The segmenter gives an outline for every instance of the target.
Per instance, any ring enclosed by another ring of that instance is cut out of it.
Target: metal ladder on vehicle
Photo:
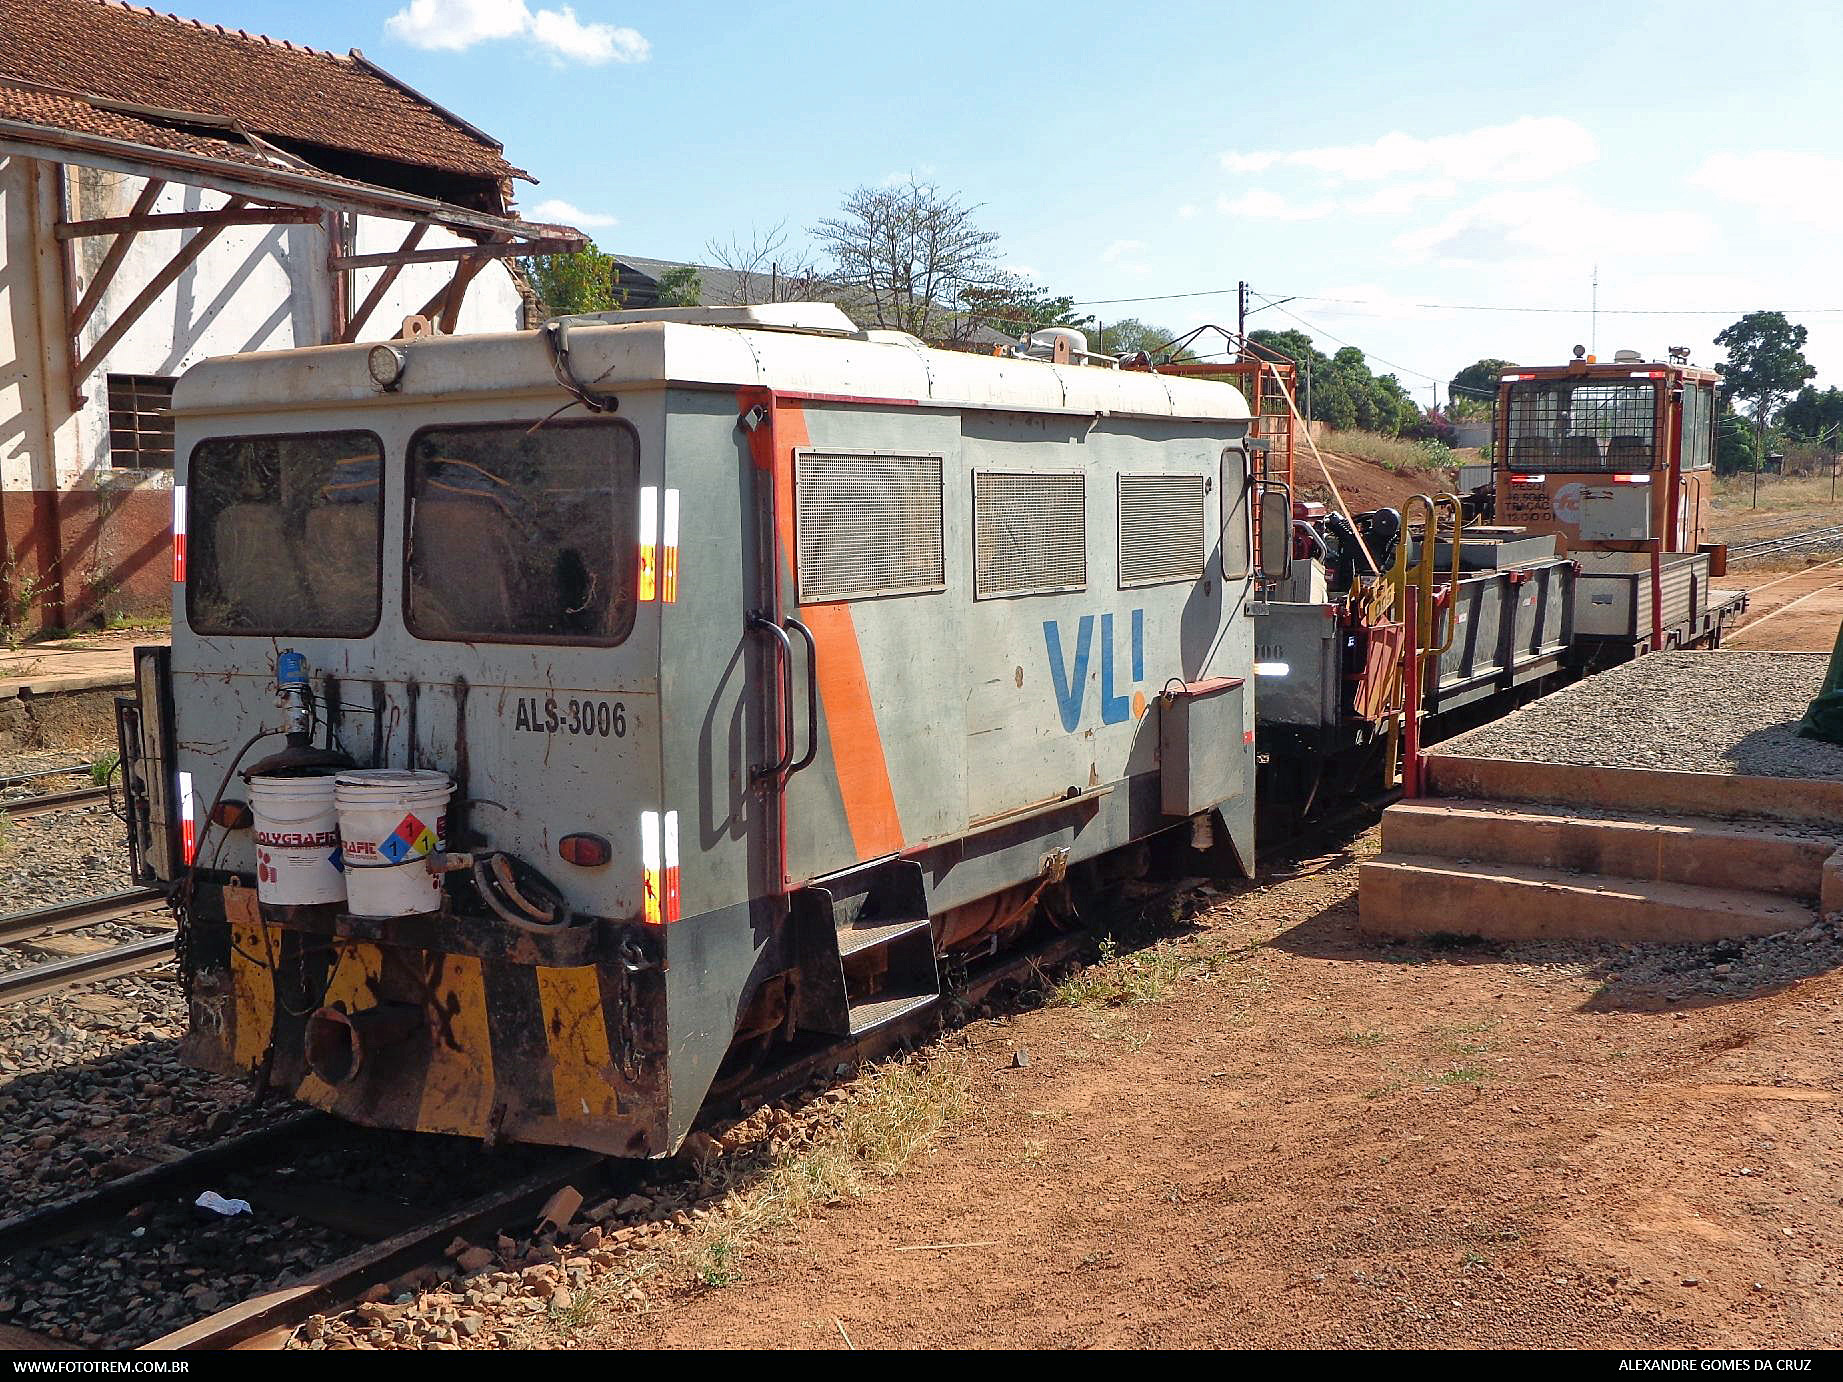
[[[940,984],[923,870],[914,860],[892,859],[874,862],[810,883],[793,893],[790,918],[800,963],[801,987],[796,996],[796,1022],[800,1029],[856,1038],[940,1001]]]

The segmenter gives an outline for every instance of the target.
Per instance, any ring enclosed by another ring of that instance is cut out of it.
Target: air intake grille
[[[1122,587],[1198,578],[1205,568],[1204,478],[1200,475],[1121,475],[1118,479],[1119,515],[1119,570]]]
[[[975,476],[975,598],[1082,589],[1086,584],[1085,486],[1082,474],[1053,474],[978,472]]]
[[[802,454],[797,457],[797,532],[799,599],[807,603],[938,590],[944,587],[942,458],[935,456],[906,457]]]

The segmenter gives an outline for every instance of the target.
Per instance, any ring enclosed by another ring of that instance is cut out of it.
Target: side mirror
[[[1285,580],[1290,573],[1293,547],[1291,494],[1284,488],[1264,488],[1261,493],[1259,516],[1260,522],[1260,544],[1259,563],[1262,576],[1269,581]]]

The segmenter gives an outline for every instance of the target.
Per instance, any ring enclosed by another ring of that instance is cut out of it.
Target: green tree
[[[561,316],[613,310],[620,306],[625,296],[618,287],[618,273],[612,256],[604,253],[591,241],[582,250],[572,253],[522,258],[518,261],[521,272],[536,294],[546,316]]]
[[[1488,417],[1495,403],[1500,372],[1510,366],[1511,362],[1487,356],[1462,369],[1453,376],[1448,385],[1449,415],[1455,419],[1464,420]]]
[[[1833,439],[1843,430],[1843,390],[1832,387],[1821,392],[1807,384],[1780,412],[1780,424],[1789,438],[1798,441],[1815,442]]]
[[[1728,357],[1723,376],[1723,391],[1728,397],[1749,402],[1756,429],[1769,425],[1782,400],[1796,393],[1816,372],[1801,352],[1809,334],[1804,326],[1790,323],[1782,312],[1757,310],[1727,327],[1714,338],[1714,343],[1726,349]]]
[[[1756,430],[1739,414],[1730,407],[1725,407],[1718,417],[1717,436],[1717,448],[1715,462],[1717,473],[1724,475],[1751,470],[1755,467],[1759,453]]]
[[[1117,321],[1099,322],[1083,327],[1090,349],[1098,353],[1115,356],[1143,351],[1155,360],[1164,363],[1183,363],[1195,361],[1198,357],[1188,348],[1178,351],[1166,361],[1164,349],[1174,341],[1178,333],[1136,318],[1125,318]]]
[[[695,266],[681,265],[666,270],[659,280],[659,307],[692,307],[702,305],[702,287],[701,276]]]
[[[1085,327],[1094,320],[1092,315],[1075,315],[1073,297],[1053,294],[1022,275],[1002,271],[988,282],[968,285],[961,292],[961,304],[965,314],[978,324],[1009,335],[1022,337],[1035,330],[1051,326]]]

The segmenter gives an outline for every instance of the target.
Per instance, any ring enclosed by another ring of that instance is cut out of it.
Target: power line
[[[1365,306],[1405,306],[1416,310],[1571,315],[1586,314],[1583,308],[1527,305],[1467,304],[1434,302],[1380,303],[1374,300],[1341,298],[1301,294],[1284,295],[1303,301]],[[1601,315],[1638,316],[1742,316],[1759,308],[1693,308],[1659,309],[1598,307]],[[1170,301],[1215,296],[1234,296],[1239,289],[1232,287],[1223,289],[1197,290],[1155,295],[1077,301],[1073,306],[1099,306]],[[1825,307],[1786,307],[1771,309],[1794,315],[1843,314],[1843,307]]]
[[[1263,304],[1263,308],[1270,307],[1316,335],[1322,335],[1341,345],[1362,351],[1363,348],[1303,319],[1296,314],[1272,301]],[[1446,378],[1401,365],[1364,350],[1366,360],[1373,360],[1392,369],[1415,376],[1435,385],[1448,383]]]

